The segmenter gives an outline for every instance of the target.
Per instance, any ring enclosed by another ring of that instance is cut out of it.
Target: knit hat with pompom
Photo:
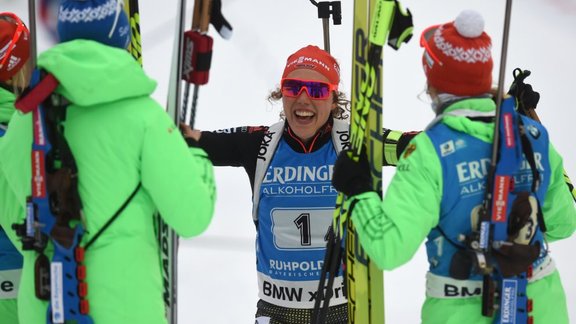
[[[425,49],[422,59],[424,70],[429,85],[434,87],[441,93],[446,93],[461,96],[474,96],[488,93],[492,86],[492,75],[493,63],[491,51],[491,39],[484,31],[484,20],[480,14],[471,10],[467,10],[460,13],[455,21],[439,25],[432,26],[423,31],[419,44]]]

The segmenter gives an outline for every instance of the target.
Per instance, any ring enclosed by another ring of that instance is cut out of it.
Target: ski
[[[352,84],[350,136],[351,156],[354,160],[358,160],[364,147],[366,147],[373,181],[373,188],[381,194],[382,190],[382,181],[381,176],[383,152],[382,115],[382,58],[383,46],[386,41],[395,49],[410,39],[412,30],[410,13],[402,12],[397,1],[391,0],[356,0],[354,4],[354,12]],[[329,238],[315,305],[314,323],[323,323],[329,304],[333,280],[337,274],[342,254],[345,262],[345,284],[348,302],[348,323],[384,323],[384,281],[382,271],[377,269],[360,246],[353,223],[349,217],[344,194],[338,193],[332,228],[329,232]],[[393,28],[393,22],[397,19],[397,25]],[[344,251],[342,251],[342,242],[344,238]]]
[[[357,116],[351,120],[351,146],[353,150],[353,157],[359,158],[362,148],[365,147],[370,167],[373,189],[382,196],[383,123],[382,116],[382,63],[383,47],[386,42],[397,51],[401,44],[409,41],[412,33],[412,19],[409,11],[403,11],[396,0],[370,0],[369,8],[360,1],[355,1],[355,10],[353,59],[352,116]],[[384,323],[384,281],[383,274],[367,256],[360,245],[353,223],[347,216],[343,218],[347,223],[345,244],[346,272],[346,281],[348,296],[348,305],[349,323]],[[365,20],[370,18],[369,13],[374,13],[368,24]],[[369,26],[367,38],[366,35],[365,26]]]
[[[131,42],[128,50],[133,57],[142,65],[142,42],[140,30],[140,22],[139,5],[138,0],[129,0],[124,3],[124,9],[129,19],[131,28]]]
[[[176,305],[177,287],[177,258],[178,238],[174,230],[170,229],[168,225],[164,222],[160,214],[156,213],[154,217],[155,230],[157,237],[160,254],[159,262],[161,266],[163,287],[164,291],[162,297],[164,302],[166,315],[169,324],[177,324],[177,309]],[[143,65],[142,41],[140,29],[140,17],[138,0],[128,0],[124,5],[124,10],[129,18],[131,30],[131,41],[128,51],[140,65]],[[178,2],[178,13],[179,19],[176,25],[177,30],[183,30],[185,7],[185,0]],[[178,103],[179,98],[172,99],[175,93],[170,92],[168,96],[168,113],[172,115],[175,108],[174,102]],[[179,67],[173,66],[179,62],[173,60],[170,83],[170,90],[172,90],[172,80],[175,76],[174,69]],[[177,36],[174,46],[179,46],[178,42],[180,41]],[[176,54],[182,51],[180,50],[173,53]],[[177,59],[181,60],[181,54]],[[177,33],[174,35],[179,35],[182,33]]]
[[[565,169],[564,171],[564,178],[569,190],[570,191],[575,202],[576,202],[576,188],[573,184],[566,171]]]
[[[381,81],[382,63],[382,49],[390,20],[394,7],[394,1],[372,1],[355,1],[354,16],[353,66],[352,95],[351,101],[352,107],[352,114],[350,132],[353,156],[357,161],[365,144],[366,146],[373,182],[373,188],[381,194],[382,138],[382,91]],[[345,255],[346,283],[348,302],[348,323],[384,323],[384,289],[383,274],[373,264],[360,246],[353,222],[346,215],[342,220],[346,221]],[[374,16],[370,22],[370,12],[374,12]],[[379,124],[375,132],[371,128]]]
[[[168,226],[163,220],[159,214],[156,214],[157,231],[161,257],[164,290],[163,297],[166,309],[166,315],[169,324],[176,324],[178,319],[177,314],[177,293],[178,259],[177,261],[179,239],[175,231]],[[175,35],[171,68],[167,104],[167,112],[175,122],[176,126],[179,124],[181,92],[182,50],[186,5],[186,0],[178,0],[177,14],[175,28]]]
[[[178,8],[176,20],[176,26],[168,94],[167,112],[177,126],[184,124],[194,127],[196,105],[198,94],[198,87],[207,83],[211,63],[213,39],[207,35],[209,24],[214,25],[220,35],[227,40],[232,34],[232,26],[221,14],[221,0],[195,0],[192,21],[192,30],[184,31],[186,7],[186,0],[178,0]],[[163,276],[164,274],[164,300],[170,324],[177,324],[177,256],[179,240],[177,234],[157,215],[157,224],[159,245],[161,249]],[[188,103],[190,84],[194,84],[194,93],[190,110]],[[185,86],[183,90],[183,81]]]

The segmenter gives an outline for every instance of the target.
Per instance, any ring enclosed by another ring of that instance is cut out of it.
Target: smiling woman
[[[288,57],[281,79],[281,86],[270,94],[269,100],[277,101],[281,100],[283,105],[282,120],[271,126],[241,127],[213,132],[202,132],[182,126],[189,143],[198,145],[205,149],[215,166],[242,166],[247,172],[252,186],[253,200],[253,219],[257,232],[256,250],[259,293],[256,316],[256,323],[305,323],[310,321],[326,246],[324,238],[331,223],[337,192],[331,185],[332,169],[338,153],[348,146],[348,124],[344,120],[347,116],[349,102],[338,89],[340,80],[338,63],[330,54],[315,46],[310,45],[300,49]],[[341,323],[347,320],[347,300],[342,293],[344,276],[340,273],[335,282],[334,294],[328,314],[326,323]],[[401,153],[405,145],[414,134],[403,134],[385,129],[384,137],[388,139],[386,151]],[[394,165],[397,156],[389,156],[384,159],[386,165]]]
[[[343,101],[343,107],[338,107],[338,85],[340,80],[338,63],[331,55],[315,46],[310,45],[301,49],[290,56],[283,74],[281,89],[284,116],[291,132],[289,134],[302,145],[305,151],[310,151],[315,140],[319,135],[319,131],[328,121],[331,116],[337,115],[341,108],[344,111],[348,110],[348,101]]]

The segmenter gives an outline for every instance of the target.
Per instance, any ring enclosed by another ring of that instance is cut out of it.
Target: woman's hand
[[[180,130],[182,134],[185,138],[190,138],[196,140],[194,141],[199,141],[201,136],[201,131],[199,130],[193,130],[190,126],[183,123],[182,122],[179,126]]]

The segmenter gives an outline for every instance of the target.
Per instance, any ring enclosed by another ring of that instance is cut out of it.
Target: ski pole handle
[[[197,31],[188,31],[184,33],[183,62],[182,79],[189,83],[196,85],[203,85],[207,83],[209,78],[209,72],[211,64],[213,41],[212,37]]]
[[[329,19],[332,15],[334,25],[341,25],[341,1],[324,1],[318,3],[312,0],[311,1],[318,9],[318,18],[322,19],[323,25],[323,30],[324,50],[330,54],[330,46],[329,23]]]

